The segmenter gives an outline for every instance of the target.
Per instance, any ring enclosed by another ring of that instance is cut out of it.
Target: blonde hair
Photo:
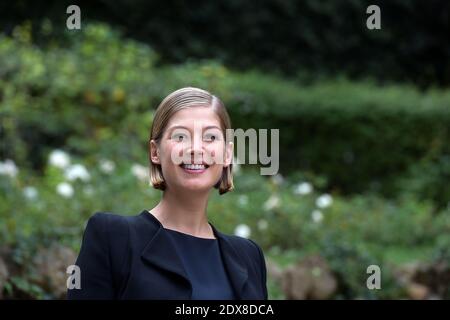
[[[219,118],[221,127],[224,137],[226,137],[226,130],[231,128],[231,122],[229,116],[225,107],[221,100],[207,91],[193,87],[186,87],[177,90],[168,95],[160,104],[156,110],[151,129],[149,144],[152,139],[158,144],[171,117],[177,112],[183,109],[194,107],[211,107]],[[163,176],[160,164],[154,164],[151,160],[151,150],[149,145],[150,179],[151,184],[155,189],[166,190],[166,183]],[[223,169],[222,175],[220,179],[213,188],[219,189],[219,194],[223,194],[234,189],[232,171],[232,162],[230,165]],[[225,141],[225,146],[227,145],[228,141]]]

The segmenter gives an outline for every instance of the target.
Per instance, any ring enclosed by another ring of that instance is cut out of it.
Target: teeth
[[[183,164],[183,168],[191,170],[201,170],[206,168],[205,165],[201,164]]]

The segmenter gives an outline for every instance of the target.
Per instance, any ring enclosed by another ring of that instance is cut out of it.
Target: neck
[[[160,221],[164,228],[171,229],[199,237],[214,238],[212,229],[208,223],[207,210],[209,192],[195,193],[181,193],[166,189],[164,192],[161,200],[156,207],[149,211]]]

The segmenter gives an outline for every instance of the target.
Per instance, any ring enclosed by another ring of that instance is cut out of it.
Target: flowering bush
[[[221,97],[228,108],[235,128],[280,128],[280,166],[285,174],[293,174],[296,170],[309,171],[326,176],[329,189],[334,188],[345,194],[373,191],[393,198],[403,191],[410,191],[427,199],[432,199],[442,208],[446,206],[450,195],[445,187],[449,177],[449,132],[450,118],[447,108],[450,96],[446,90],[431,90],[422,92],[410,86],[402,85],[378,86],[370,82],[353,82],[342,79],[335,79],[314,83],[308,86],[259,72],[235,72],[214,61],[190,62],[180,65],[157,67],[158,57],[149,46],[121,37],[119,33],[104,24],[87,24],[80,33],[67,33],[62,43],[55,44],[53,40],[39,46],[34,45],[31,34],[45,33],[47,38],[53,39],[48,22],[32,33],[28,24],[16,27],[12,37],[0,36],[0,104],[4,121],[1,150],[3,159],[13,159],[18,164],[41,169],[47,153],[53,148],[64,148],[74,154],[87,157],[95,152],[112,159],[122,158],[141,159],[155,107],[172,90],[189,85],[198,86],[209,90]]]
[[[209,219],[223,232],[253,239],[265,249],[267,257],[277,256],[274,252],[292,251],[300,253],[318,252],[329,258],[337,274],[345,269],[347,261],[338,253],[345,248],[350,253],[363,253],[381,265],[387,261],[400,262],[390,255],[391,250],[401,250],[408,252],[408,248],[425,248],[425,255],[416,255],[412,249],[408,259],[431,259],[432,250],[450,229],[449,212],[434,213],[431,204],[406,198],[398,202],[388,201],[373,195],[344,198],[323,192],[309,181],[292,181],[281,176],[266,178],[249,169],[235,172],[235,191],[222,196],[214,193],[209,205]],[[144,164],[114,161],[102,158],[88,163],[62,150],[55,150],[49,153],[43,177],[31,176],[26,168],[17,167],[11,159],[3,163],[0,178],[1,193],[0,198],[0,243],[12,251],[12,257],[17,265],[24,267],[27,272],[21,273],[19,278],[29,284],[28,293],[33,296],[41,297],[52,293],[37,289],[33,284],[33,257],[36,252],[56,242],[78,251],[86,221],[95,211],[107,211],[128,215],[136,214],[157,204],[161,193],[149,186],[148,173]],[[349,281],[346,291],[356,287],[350,273],[343,281]],[[357,290],[341,294],[347,297],[361,293]]]

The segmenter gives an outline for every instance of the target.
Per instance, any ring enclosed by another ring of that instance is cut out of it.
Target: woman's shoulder
[[[109,247],[123,247],[124,242],[137,247],[140,247],[148,242],[157,230],[156,225],[149,220],[144,211],[136,215],[126,215],[105,211],[97,211],[88,219],[85,231],[85,233],[95,233],[108,244]]]
[[[111,231],[118,231],[126,229],[128,224],[126,216],[109,212],[105,212],[97,211],[88,219],[86,229],[88,228],[95,229],[101,233],[105,233]]]
[[[233,247],[247,255],[250,255],[254,257],[258,257],[263,256],[262,250],[260,246],[258,245],[256,241],[249,238],[245,238],[240,236],[235,235],[231,235],[222,233],[222,236],[226,238],[233,246]]]
[[[148,220],[144,218],[145,214],[145,210],[135,215],[121,214],[113,212],[107,211],[98,211],[91,215],[86,224],[90,224],[98,226],[102,226],[108,228],[118,229],[127,227],[128,225],[132,225],[136,223],[143,224],[143,221]]]

